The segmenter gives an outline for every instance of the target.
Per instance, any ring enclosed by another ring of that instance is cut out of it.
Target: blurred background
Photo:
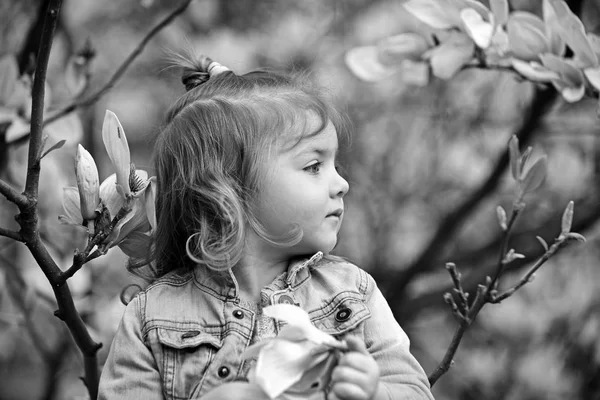
[[[570,199],[576,203],[573,231],[586,235],[586,245],[572,244],[541,268],[533,282],[499,305],[487,305],[467,333],[457,353],[454,366],[434,386],[435,399],[600,399],[600,240],[599,231],[600,131],[595,98],[568,105],[555,97],[543,112],[528,112],[541,99],[532,84],[504,71],[465,70],[449,81],[436,81],[423,89],[407,85],[396,75],[378,84],[361,83],[343,64],[347,50],[401,32],[415,21],[403,11],[399,0],[194,0],[182,15],[156,35],[113,88],[96,102],[48,126],[49,144],[66,138],[66,146],[43,159],[40,187],[40,230],[52,254],[63,269],[71,265],[74,248],[84,246],[84,232],[59,223],[63,187],[74,185],[74,153],[79,142],[94,155],[102,180],[112,172],[101,138],[101,126],[106,108],[115,112],[124,126],[135,165],[152,173],[149,153],[167,107],[184,91],[178,76],[165,69],[167,52],[191,46],[241,74],[259,68],[309,72],[352,117],[352,142],[341,152],[342,167],[351,185],[340,242],[336,251],[375,276],[411,341],[413,352],[428,374],[433,371],[445,353],[457,324],[442,295],[453,288],[444,263],[454,261],[463,275],[463,285],[471,291],[494,271],[500,250],[501,231],[496,218],[496,205],[510,210],[516,188],[506,168],[496,168],[510,137],[529,121],[527,145],[534,146],[533,158],[548,154],[548,177],[543,187],[525,198],[526,205],[509,246],[527,257],[511,265],[500,286],[505,288],[515,283],[544,251],[535,238],[537,234],[550,243],[560,232],[561,214]],[[0,236],[0,399],[85,399],[82,358],[63,323],[54,316],[53,291],[25,246]],[[70,58],[90,40],[96,52],[88,94],[100,89],[155,24],[180,3],[166,0],[64,0],[48,71],[48,113],[71,102],[65,71]],[[124,309],[118,295],[128,284],[141,282],[126,272],[124,255],[117,249],[85,266],[68,282],[93,338],[105,344],[97,356],[101,367]],[[45,0],[3,0],[0,4],[0,56],[16,53],[25,69],[28,49],[40,38],[35,25]],[[21,190],[25,179],[27,142],[1,145],[0,177]],[[600,25],[599,0],[569,2],[593,33]],[[0,198],[0,226],[15,229],[16,207]],[[510,7],[540,14],[542,0],[513,0]]]

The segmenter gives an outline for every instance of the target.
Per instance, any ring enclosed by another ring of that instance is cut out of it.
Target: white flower
[[[278,304],[263,308],[263,313],[268,316],[287,323],[276,338],[260,342],[248,348],[244,354],[244,358],[257,358],[256,366],[249,376],[249,381],[259,385],[271,399],[293,398],[297,390],[292,390],[287,397],[287,391],[307,379],[313,381],[319,378],[316,374],[320,374],[331,369],[334,358],[333,350],[347,350],[346,344],[321,331],[311,324],[308,314],[299,307],[289,304]],[[327,381],[329,377],[320,377]]]

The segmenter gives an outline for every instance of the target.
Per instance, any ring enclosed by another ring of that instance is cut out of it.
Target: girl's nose
[[[335,170],[334,182],[331,189],[332,195],[338,197],[342,197],[348,192],[349,188],[349,184],[346,179],[345,179],[336,171]]]

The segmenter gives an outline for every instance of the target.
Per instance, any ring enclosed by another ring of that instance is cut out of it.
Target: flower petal
[[[121,185],[123,192],[126,196],[130,194],[129,182],[130,168],[130,153],[127,140],[123,129],[117,117],[113,112],[106,110],[105,116],[102,129],[102,135],[104,144],[110,159],[116,169],[117,179],[117,184]]]
[[[517,11],[510,14],[507,24],[507,32],[510,51],[517,58],[526,61],[537,61],[540,54],[550,51],[550,44],[548,39],[545,35],[545,27],[543,21],[533,14],[522,11]]]
[[[378,49],[374,46],[364,46],[362,47],[357,47],[350,50],[345,54],[345,63],[353,74],[358,78],[367,82],[376,82],[387,78],[393,75],[396,69],[385,65],[380,62],[378,56]]]
[[[485,21],[477,11],[471,8],[466,8],[460,11],[460,17],[464,24],[466,32],[473,40],[478,47],[484,49],[489,48],[494,31],[494,26],[492,23]]]
[[[515,70],[526,78],[533,81],[544,82],[548,82],[559,79],[560,77],[557,72],[552,71],[544,66],[537,62],[533,61],[528,62],[513,58],[511,61],[512,65]]]
[[[461,68],[473,59],[474,55],[475,46],[473,42],[466,34],[459,32],[452,32],[451,36],[439,46],[432,50],[430,54],[432,71],[435,76],[441,79],[449,79],[455,75]]]
[[[306,342],[294,342],[285,340],[273,339],[266,345],[262,349],[257,359],[255,373],[255,381],[265,392],[271,398],[275,398],[281,394],[287,389],[300,380],[303,374],[309,367],[313,358],[310,352],[310,347],[306,347]]]
[[[79,189],[81,213],[84,218],[90,220],[96,218],[96,209],[100,203],[99,194],[99,181],[98,172],[95,161],[89,152],[79,143],[76,156],[76,176],[78,188]]]
[[[79,193],[77,187],[67,187],[63,189],[63,208],[65,215],[59,215],[59,221],[64,224],[81,225],[83,224],[83,217],[81,216],[80,205]]]
[[[437,0],[410,0],[403,3],[403,7],[410,13],[418,19],[431,27],[438,29],[449,29],[457,26],[461,23],[458,14],[459,10],[451,4],[449,2]]]
[[[383,65],[392,66],[397,65],[404,60],[409,59],[409,60],[418,61],[426,50],[431,46],[424,36],[416,33],[410,33],[410,32],[388,37],[382,40],[377,44],[378,52],[378,59]]]
[[[112,174],[103,181],[100,185],[99,189],[101,201],[105,204],[110,214],[111,220],[121,208],[124,203],[124,198],[118,193],[116,185],[117,179],[116,174]]]
[[[148,180],[148,189],[146,190],[145,201],[146,212],[148,220],[152,229],[155,230],[157,225],[156,218],[155,201],[156,197],[157,185],[155,175]]]
[[[148,255],[148,251],[150,247],[151,238],[148,234],[137,231],[133,231],[126,236],[118,245],[118,246],[127,256],[140,259],[144,258]]]

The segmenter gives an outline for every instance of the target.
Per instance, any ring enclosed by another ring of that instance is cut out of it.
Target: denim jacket
[[[232,272],[220,273],[198,266],[192,271],[167,274],[141,292],[128,304],[112,344],[100,381],[99,400],[133,399],[199,399],[213,388],[232,380],[245,380],[248,370],[240,356],[250,343],[256,314],[239,301],[237,283]],[[433,399],[425,373],[414,357],[409,353],[409,339],[394,318],[386,301],[369,274],[355,266],[342,260],[323,259],[321,252],[309,259],[292,263],[283,278],[275,281],[263,289],[261,294],[268,297],[270,304],[285,303],[297,304],[309,313],[312,323],[321,330],[341,339],[348,335],[356,335],[361,338],[380,368],[380,383],[388,394],[389,399]],[[311,399],[326,399],[324,388],[317,388]]]

